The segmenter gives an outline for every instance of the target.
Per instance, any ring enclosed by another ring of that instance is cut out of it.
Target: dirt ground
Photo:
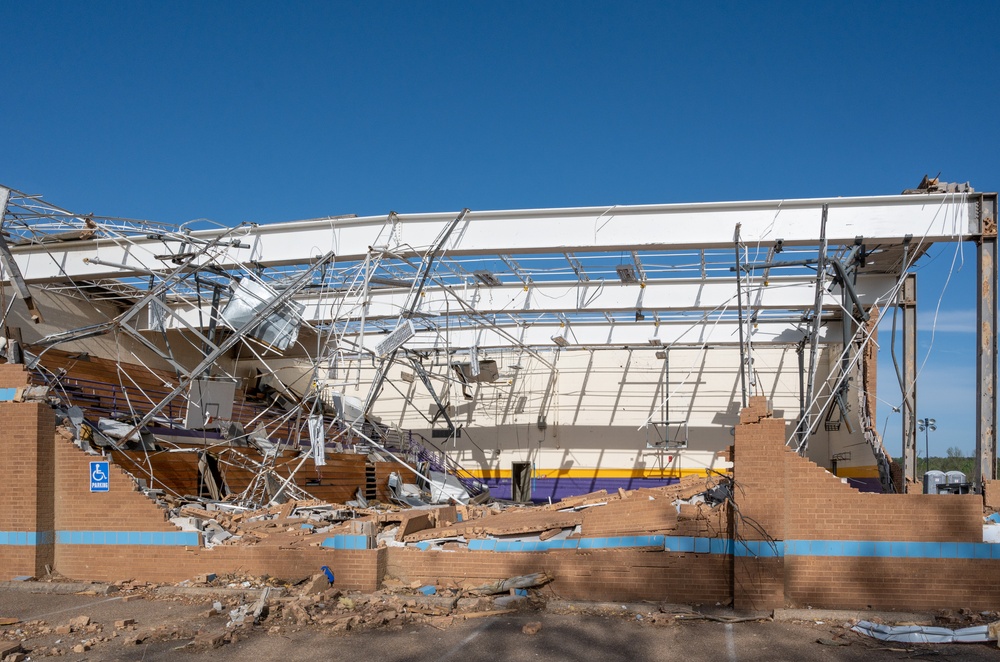
[[[724,660],[728,662],[855,660],[866,662],[915,659],[950,660],[1000,660],[997,644],[925,645],[886,644],[851,632],[847,621],[819,617],[809,621],[737,620],[723,610],[702,611],[676,607],[602,605],[571,609],[531,598],[497,606],[490,597],[466,602],[459,608],[454,597],[380,594],[370,595],[346,594],[330,589],[310,595],[291,591],[271,600],[255,625],[252,612],[256,594],[229,589],[225,595],[210,595],[196,590],[165,596],[150,590],[127,589],[106,594],[68,594],[34,593],[27,590],[0,590],[0,652],[15,649],[12,660],[29,660],[56,657],[72,660],[164,660],[208,658],[225,661],[250,659],[341,660],[376,659],[381,661],[482,659],[525,660]],[[238,621],[241,605],[248,611],[242,624],[234,624],[234,609]]]

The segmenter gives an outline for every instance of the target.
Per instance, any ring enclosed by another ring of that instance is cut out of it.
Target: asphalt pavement
[[[149,661],[203,658],[224,661],[293,660],[297,662],[376,659],[380,662],[486,660],[559,662],[565,660],[720,660],[726,662],[818,661],[839,660],[866,662],[918,659],[968,661],[1000,659],[996,644],[928,645],[885,644],[851,632],[839,620],[765,621],[726,623],[702,620],[678,620],[670,616],[628,613],[606,616],[528,611],[473,618],[436,619],[433,623],[389,624],[372,630],[336,631],[317,623],[293,624],[276,615],[257,626],[229,627],[228,608],[240,601],[230,597],[222,614],[211,612],[213,600],[204,597],[157,599],[135,596],[38,594],[21,591],[0,591],[0,617],[20,622],[0,627],[6,646],[23,637],[23,648],[32,661],[58,653],[61,660],[138,660]],[[73,618],[79,627],[66,634]],[[80,627],[80,616],[86,616],[90,623]],[[73,646],[86,646],[87,650],[73,653]]]

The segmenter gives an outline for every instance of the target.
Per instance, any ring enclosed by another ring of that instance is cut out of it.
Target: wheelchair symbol
[[[106,481],[108,477],[102,470],[101,466],[97,465],[94,469],[92,473],[92,480],[95,482],[102,482]]]

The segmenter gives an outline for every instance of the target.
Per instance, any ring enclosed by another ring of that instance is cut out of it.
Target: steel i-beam
[[[997,321],[997,201],[996,196],[982,199],[981,208],[981,235],[978,243],[977,266],[979,305],[977,309],[977,412],[976,463],[973,481],[977,489],[981,490],[985,481],[997,478],[996,414],[997,408],[997,341],[996,337]]]

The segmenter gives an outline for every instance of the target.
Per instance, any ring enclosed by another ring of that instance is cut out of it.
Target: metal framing
[[[860,340],[849,321],[854,309],[863,320],[869,307],[899,305],[903,313],[904,470],[911,481],[916,481],[916,276],[906,272],[933,242],[975,239],[979,244],[977,483],[996,476],[996,210],[996,194],[937,194],[723,203],[389,215],[360,218],[343,216],[261,226],[203,229],[73,213],[14,190],[0,189],[10,199],[2,218],[9,248],[7,277],[30,304],[30,288],[43,287],[62,294],[113,302],[122,312],[90,326],[49,335],[40,344],[57,344],[99,333],[124,333],[185,371],[149,339],[171,331],[197,346],[205,360],[182,377],[170,397],[178,396],[192,378],[210,369],[215,358],[244,340],[250,327],[231,329],[216,343],[218,313],[240,278],[253,277],[280,294],[274,305],[292,301],[303,309],[300,321],[317,341],[314,348],[297,347],[318,366],[346,351],[368,354],[402,320],[414,327],[403,353],[436,350],[452,353],[489,348],[510,348],[530,352],[609,348],[740,345],[741,402],[754,390],[752,371],[754,347],[771,344],[800,348],[800,378],[810,356],[801,388],[802,420],[795,434],[802,452],[820,414],[843,394],[835,385],[814,383],[821,343],[845,345],[836,379],[845,384],[856,360],[846,348]],[[164,329],[135,324],[151,305],[169,308]],[[367,411],[380,392],[376,385],[365,402]],[[866,244],[862,258],[853,264],[863,234]],[[737,292],[732,291],[731,270],[736,270]],[[156,407],[141,418],[140,425],[156,413]],[[777,252],[790,258],[776,263]]]

